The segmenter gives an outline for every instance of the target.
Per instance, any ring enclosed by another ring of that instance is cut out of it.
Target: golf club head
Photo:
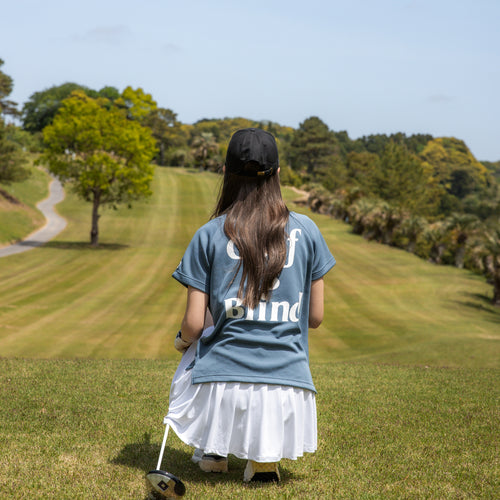
[[[174,498],[181,497],[185,494],[186,490],[185,486],[181,480],[172,474],[161,470],[151,470],[146,476],[155,491],[167,498]]]

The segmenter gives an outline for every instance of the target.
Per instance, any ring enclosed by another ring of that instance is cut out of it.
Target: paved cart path
[[[59,180],[53,179],[49,186],[49,196],[44,200],[38,203],[37,207],[46,218],[46,224],[40,229],[30,234],[26,239],[14,244],[0,249],[0,257],[3,257],[27,251],[42,245],[55,237],[66,227],[67,223],[65,219],[55,212],[54,208],[56,204],[63,200],[65,195],[63,188]]]

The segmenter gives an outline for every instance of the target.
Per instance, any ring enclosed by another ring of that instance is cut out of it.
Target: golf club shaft
[[[160,470],[160,468],[163,457],[165,447],[169,429],[169,425],[167,422],[166,426],[163,440],[160,453],[158,462],[157,466],[157,470]]]

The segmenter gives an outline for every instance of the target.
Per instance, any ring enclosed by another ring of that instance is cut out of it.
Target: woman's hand
[[[180,329],[178,333],[176,336],[174,341],[174,345],[175,349],[184,354],[190,346],[191,344],[183,339],[182,336]]]

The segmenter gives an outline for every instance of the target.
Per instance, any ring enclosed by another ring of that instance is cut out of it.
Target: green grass
[[[170,432],[162,468],[180,476],[187,486],[187,498],[295,499],[300,498],[325,499],[441,499],[498,498],[498,374],[494,370],[426,368],[350,363],[313,363],[312,367],[318,390],[319,450],[296,461],[283,460],[280,466],[282,478],[280,485],[264,486],[242,484],[244,461],[230,457],[228,475],[204,474],[189,460],[193,451]],[[146,472],[156,467],[163,432],[162,419],[167,410],[169,384],[177,363],[170,361],[144,360],[36,360],[0,359],[0,447],[0,492],[2,498],[73,498],[145,499],[147,492],[144,477]]]
[[[143,358],[174,359],[176,355],[171,340],[184,312],[184,290],[171,276],[196,228],[208,219],[218,188],[218,176],[163,168],[156,173],[153,199],[136,204],[132,210],[104,211],[100,223],[101,245],[96,251],[89,246],[90,206],[69,195],[57,210],[69,220],[68,228],[53,241],[41,248],[0,260],[0,355],[49,358]],[[326,276],[326,318],[321,328],[311,333],[311,357],[317,361],[360,360],[454,366],[499,367],[500,311],[489,304],[490,287],[482,277],[466,271],[427,263],[406,252],[366,241],[350,233],[350,226],[320,215],[310,214],[318,223],[339,264]],[[292,191],[284,190],[290,202],[296,196]]]
[[[49,177],[47,173],[38,168],[31,166],[31,175],[26,181],[13,183],[8,185],[0,184],[0,188],[4,190],[22,203],[16,204],[8,203],[0,194],[0,247],[13,243],[22,239],[40,227],[44,225],[45,221],[44,217],[36,208],[36,204],[48,196],[48,187]]]
[[[162,168],[156,173],[153,199],[136,204],[133,210],[105,211],[101,220],[101,248],[89,247],[90,207],[69,195],[57,210],[69,220],[68,228],[47,246],[0,260],[0,498],[124,498],[145,499],[144,473],[156,465],[163,429],[161,422],[167,410],[169,386],[179,357],[171,345],[183,314],[185,291],[170,277],[194,231],[209,215],[218,187],[217,175]],[[265,487],[242,485],[243,462],[230,457],[230,472],[224,476],[202,474],[189,460],[191,451],[171,432],[163,467],[178,475],[187,483],[187,498],[305,498],[416,499],[499,498],[498,466],[499,364],[500,312],[488,303],[492,288],[481,277],[462,270],[432,265],[403,251],[372,243],[352,234],[348,225],[306,211],[318,224],[339,263],[326,278],[326,317],[323,326],[311,333],[311,365],[318,392],[319,451],[296,461],[282,460],[282,484]],[[294,192],[285,189],[285,196],[293,209]]]

